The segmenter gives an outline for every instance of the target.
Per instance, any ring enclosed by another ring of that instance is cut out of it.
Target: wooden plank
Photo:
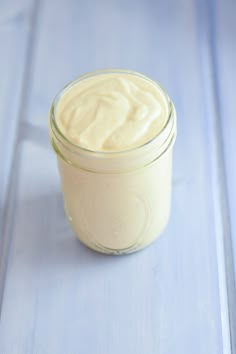
[[[206,109],[213,104],[203,84],[205,78],[201,66],[205,64],[207,72],[209,63],[201,61],[202,52],[209,57],[199,39],[199,18],[194,1],[169,1],[149,3],[145,1],[94,1],[87,2],[59,1],[42,2],[39,15],[40,30],[37,38],[34,67],[28,104],[19,147],[19,169],[16,173],[15,191],[9,203],[13,227],[7,228],[5,236],[12,239],[10,250],[0,326],[0,351],[5,354],[48,353],[156,353],[229,354],[229,332],[221,327],[227,322],[227,302],[222,301],[222,294],[227,293],[224,277],[223,246],[221,237],[215,238],[216,226],[215,219],[220,200],[211,191],[217,187],[212,182],[211,150],[217,137],[209,132],[214,131]],[[75,239],[66,221],[63,210],[55,159],[45,139],[47,127],[47,113],[50,102],[55,93],[65,82],[84,72],[102,67],[125,67],[141,71],[152,76],[166,86],[176,105],[178,116],[178,138],[175,148],[173,201],[171,220],[164,234],[154,245],[139,253],[118,258],[100,255],[88,250]]]
[[[236,45],[235,41],[236,27],[235,19],[236,9],[236,3],[230,0],[222,1],[217,0],[215,8],[212,5],[210,9],[213,13],[211,20],[211,26],[212,30],[211,43],[212,56],[215,91],[216,104],[216,115],[218,118],[218,130],[219,140],[222,147],[221,162],[220,166],[222,179],[224,184],[224,195],[221,195],[221,203],[228,212],[224,214],[224,229],[225,249],[227,272],[227,276],[228,298],[230,310],[229,317],[230,315],[231,342],[232,352],[236,353],[236,240],[235,236],[236,230],[236,222],[235,218],[236,204],[235,195],[236,197],[236,161],[234,155],[236,148],[235,134],[236,128],[235,109],[234,105],[235,97],[235,91],[236,73],[235,69],[236,55]]]
[[[221,120],[220,125],[224,147],[224,161],[226,168],[226,180],[227,184],[228,200],[230,212],[231,231],[233,236],[236,230],[236,220],[234,216],[236,208],[236,202],[235,198],[236,194],[236,161],[234,157],[234,153],[236,150],[236,143],[234,133],[236,130],[235,107],[234,103],[235,97],[235,91],[236,73],[235,69],[236,55],[236,46],[235,42],[236,26],[235,20],[236,8],[236,3],[232,1],[218,1],[217,4],[216,21],[213,25],[216,31],[215,42],[215,65],[219,75],[216,78],[219,116]],[[235,237],[232,237],[232,243],[235,256],[236,256],[236,241]]]
[[[4,232],[5,225],[5,221],[7,214],[11,180],[13,176],[12,172],[17,168],[14,156],[18,132],[19,118],[22,112],[22,103],[24,100],[24,92],[26,87],[27,79],[26,75],[29,62],[29,56],[32,39],[31,32],[31,23],[33,16],[33,2],[30,0],[22,0],[16,1],[11,0],[0,2],[0,41],[1,45],[0,88],[0,159],[1,163],[0,170],[0,262],[0,309],[1,307],[1,300],[4,283],[5,272],[9,240],[5,240],[2,236]]]
[[[19,109],[21,102],[21,95],[24,78],[27,49],[29,39],[30,25],[30,18],[32,7],[32,1],[28,0],[21,0],[17,2],[11,1],[0,2],[0,41],[1,45],[0,88],[0,154],[1,166],[0,181],[1,189],[0,187],[1,212],[4,206],[5,195],[8,181],[16,132],[16,128],[18,120]]]

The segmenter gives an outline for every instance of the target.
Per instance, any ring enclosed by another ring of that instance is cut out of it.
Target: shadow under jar
[[[49,125],[51,144],[57,156],[63,192],[65,210],[69,221],[75,233],[81,242],[93,249],[100,252],[110,254],[124,254],[133,252],[141,249],[148,245],[160,235],[168,222],[171,200],[172,156],[172,149],[176,135],[176,115],[174,105],[167,94],[160,85],[143,75],[136,72],[124,70],[104,70],[87,74],[75,80],[61,90],[52,103],[49,115]],[[140,146],[120,151],[96,151],[87,149],[74,143],[60,130],[57,119],[57,111],[58,105],[63,95],[80,82],[101,75],[114,73],[131,75],[146,80],[150,85],[154,85],[158,89],[166,103],[167,111],[166,121],[160,132],[150,140]]]

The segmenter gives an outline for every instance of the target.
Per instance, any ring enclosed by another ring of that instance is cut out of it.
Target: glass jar
[[[133,252],[141,249],[148,245],[160,235],[168,222],[171,200],[172,150],[176,135],[176,115],[174,105],[167,94],[160,85],[143,75],[136,72],[124,70],[103,70],[87,74],[75,80],[65,87],[55,98],[52,104],[49,115],[49,125],[51,144],[57,156],[64,198],[65,211],[73,230],[82,243],[99,252],[111,254],[121,254]],[[162,94],[168,104],[168,116],[165,125],[159,134],[143,145],[129,150],[114,152],[105,152],[91,151],[74,144],[59,130],[56,119],[56,111],[59,100],[65,92],[80,81],[103,73],[124,73],[137,76],[146,80],[155,85]]]

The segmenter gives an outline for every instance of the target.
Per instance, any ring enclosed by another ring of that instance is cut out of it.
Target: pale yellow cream
[[[98,151],[121,151],[140,146],[154,138],[162,129],[167,119],[167,106],[166,99],[156,85],[152,84],[152,82],[136,76],[127,74],[114,73],[100,75],[81,81],[74,85],[61,97],[57,111],[57,123],[61,131],[69,140],[78,145],[89,150]]]

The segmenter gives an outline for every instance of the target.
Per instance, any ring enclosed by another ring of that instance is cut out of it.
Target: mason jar
[[[174,105],[166,92],[160,85],[149,78],[139,73],[125,70],[103,70],[84,75],[73,81],[59,92],[52,103],[49,115],[50,140],[57,157],[64,200],[64,206],[67,217],[75,234],[83,244],[99,252],[111,254],[121,254],[130,253],[144,248],[156,239],[163,231],[168,221],[171,202],[172,154],[173,146],[176,136],[176,115]],[[148,81],[157,88],[165,100],[168,108],[166,123],[160,132],[151,140],[140,146],[123,151],[110,152],[104,151],[92,151],[76,145],[65,136],[58,127],[56,114],[59,101],[64,94],[74,85],[83,80],[106,73],[123,73],[137,76]]]

